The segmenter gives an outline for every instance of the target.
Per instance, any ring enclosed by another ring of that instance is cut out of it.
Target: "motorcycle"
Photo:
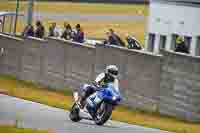
[[[91,95],[85,100],[85,106],[81,108],[79,103],[81,98],[81,97],[78,92],[74,92],[74,98],[75,102],[72,107],[70,112],[69,117],[73,122],[78,122],[83,119],[90,120],[94,121],[96,125],[102,125],[106,123],[108,121],[112,114],[112,112],[116,106],[120,103],[121,99],[120,91],[119,93],[114,87],[112,83],[110,83],[105,87],[106,86],[96,89],[98,90]]]

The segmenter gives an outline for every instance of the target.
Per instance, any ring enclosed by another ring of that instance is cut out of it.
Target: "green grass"
[[[35,2],[34,10],[37,12],[59,13],[71,13],[90,14],[100,14],[125,15],[142,15],[147,16],[148,14],[148,7],[147,5],[127,4],[113,4],[87,3],[83,3],[63,2],[43,2],[39,1],[41,2]],[[6,0],[2,0],[0,6],[0,10],[9,11],[15,11],[16,6],[16,2]],[[25,12],[27,9],[28,2],[20,2],[20,11]]]
[[[0,89],[3,89],[9,95],[17,97],[24,99],[33,101],[51,106],[60,108],[65,109],[70,109],[71,106],[73,102],[72,97],[72,93],[69,91],[67,91],[67,88],[62,88],[66,91],[62,92],[58,91],[53,91],[48,88],[42,87],[39,85],[34,84],[30,82],[22,81],[18,80],[15,78],[11,76],[0,75]],[[157,113],[151,113],[143,111],[137,110],[122,106],[120,106],[113,112],[112,119],[133,124],[140,125],[148,127],[161,129],[163,130],[172,131],[178,133],[199,133],[200,125],[200,124],[196,123],[191,123],[183,121],[170,117],[162,116]]]
[[[48,131],[41,131],[30,129],[21,128],[17,128],[10,126],[2,126],[4,125],[0,126],[0,133],[51,133]]]

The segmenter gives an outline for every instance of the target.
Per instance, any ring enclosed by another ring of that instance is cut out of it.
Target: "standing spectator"
[[[134,49],[141,50],[142,48],[139,42],[140,41],[136,41],[138,40],[134,37],[129,35],[128,34],[126,38],[128,45],[129,50],[130,49]]]
[[[0,18],[0,27],[1,31],[0,32],[1,32],[3,28],[2,25],[3,22]]]
[[[55,22],[54,23],[53,22],[49,28],[49,35],[47,36],[55,37],[59,37],[60,35],[60,31]]]
[[[44,38],[45,33],[45,29],[41,22],[42,21],[37,21],[36,24],[35,37],[40,38]]]
[[[81,24],[77,24],[75,28],[76,28],[76,30],[73,36],[73,41],[81,43],[84,43],[84,33],[80,25]]]
[[[71,25],[66,22],[64,24],[64,30],[61,36],[61,38],[63,38],[67,40],[71,40],[72,38],[72,30]]]
[[[125,47],[126,45],[125,44],[119,36],[115,33],[113,29],[109,29],[109,31],[105,34],[107,34],[107,38],[105,42],[107,44],[119,46],[121,46]]]
[[[30,24],[26,26],[22,34],[22,36],[26,37],[30,36],[33,37],[34,35],[34,27]]]
[[[176,45],[175,52],[189,53],[189,49],[187,45],[186,46],[184,37],[180,36],[178,36],[176,40]]]

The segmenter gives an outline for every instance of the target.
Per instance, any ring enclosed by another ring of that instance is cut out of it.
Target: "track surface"
[[[167,132],[155,129],[146,128],[139,126],[131,125],[124,123],[110,121],[104,126],[97,126],[92,123],[94,122],[88,121],[82,121],[78,123],[71,122],[68,117],[69,112],[66,111],[61,109],[54,108],[44,105],[12,97],[5,95],[0,94],[0,124],[15,124],[17,119],[18,127],[31,128],[40,129],[44,129],[48,130],[53,131],[56,133],[107,133],[105,132],[112,133],[170,133],[168,132]]]

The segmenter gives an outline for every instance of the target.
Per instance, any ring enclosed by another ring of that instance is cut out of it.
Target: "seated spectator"
[[[34,35],[34,27],[30,24],[26,26],[22,34],[22,36],[26,37],[31,36],[33,37]]]
[[[54,23],[53,22],[49,28],[49,35],[47,36],[54,37],[59,37],[60,35],[60,30],[57,26],[55,22]]]
[[[72,38],[72,30],[71,25],[66,22],[64,24],[64,30],[61,36],[61,38],[63,38],[67,40],[71,40]]]
[[[35,37],[40,38],[44,38],[45,33],[45,29],[41,22],[39,21],[37,21],[36,24]]]
[[[177,36],[176,43],[175,52],[188,53],[189,53],[189,49],[187,45],[185,43],[184,37],[179,36],[178,38]]]
[[[109,29],[109,31],[105,34],[107,34],[107,38],[105,42],[103,43],[107,44],[119,46],[125,47],[126,45],[125,44],[119,36],[115,33],[113,29]]]
[[[77,24],[75,30],[73,37],[73,41],[81,43],[84,43],[84,33],[80,25],[81,24]]]
[[[142,48],[140,44],[136,39],[135,37],[129,35],[128,34],[126,38],[128,45],[129,50],[130,49],[134,49],[141,50]]]

